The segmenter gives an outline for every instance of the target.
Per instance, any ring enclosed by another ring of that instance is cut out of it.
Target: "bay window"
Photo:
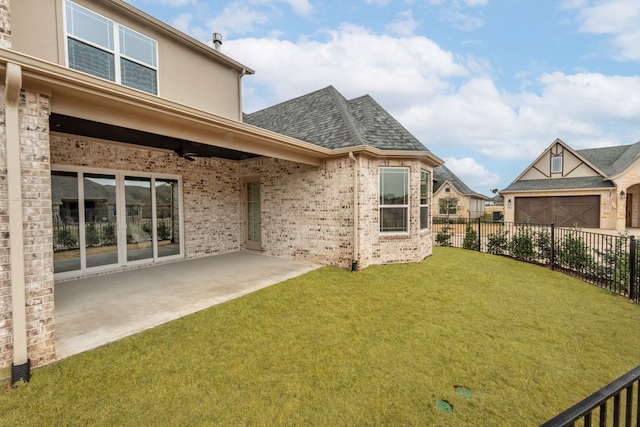
[[[398,168],[387,167],[379,169],[379,206],[380,228],[380,233],[407,233],[409,230],[409,168]]]

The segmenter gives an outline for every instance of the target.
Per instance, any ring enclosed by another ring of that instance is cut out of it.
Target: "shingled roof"
[[[433,169],[433,193],[437,192],[447,181],[461,194],[467,196],[487,199],[487,197],[472,190],[450,170],[446,166],[442,165]]]
[[[249,124],[330,149],[336,149],[366,145],[383,150],[428,151],[426,147],[375,101],[368,95],[348,100],[332,86],[325,88],[253,113],[244,115],[244,121]]]
[[[515,181],[502,191],[522,191],[545,190],[581,189],[598,188],[612,188],[616,185],[610,180],[614,177],[624,172],[640,158],[640,141],[633,144],[600,148],[576,150],[574,151],[581,156],[601,172],[604,176],[590,177],[523,180]]]

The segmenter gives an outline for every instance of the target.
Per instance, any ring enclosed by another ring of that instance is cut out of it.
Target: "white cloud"
[[[222,11],[219,15],[207,21],[207,27],[226,36],[233,34],[245,34],[253,30],[258,26],[265,24],[269,21],[268,15],[244,3],[229,3]]]
[[[267,106],[332,84],[348,98],[370,93],[388,109],[413,104],[451,89],[447,79],[468,76],[468,69],[449,52],[444,51],[432,41],[424,37],[394,37],[377,35],[362,27],[345,24],[338,29],[327,31],[325,41],[300,40],[295,43],[273,39],[242,39],[229,41],[225,48],[225,53],[257,70],[256,75],[250,77],[246,84],[263,87],[269,92],[268,97],[260,100],[252,99],[252,105],[244,105],[250,110]]]
[[[477,188],[485,188],[488,190],[475,190],[484,193],[488,193],[490,188],[496,187],[500,181],[500,177],[496,174],[488,170],[482,165],[478,163],[475,159],[468,157],[458,159],[450,157],[444,159],[446,167],[449,169],[464,182],[467,186]]]
[[[310,16],[313,11],[313,7],[308,0],[285,0],[293,9],[295,13],[301,16]]]
[[[256,70],[256,75],[245,77],[245,111],[250,112],[332,85],[348,98],[369,94],[386,109],[435,154],[457,148],[468,153],[458,157],[482,157],[493,161],[532,160],[558,136],[575,148],[625,144],[640,140],[640,77],[607,76],[595,73],[553,73],[532,77],[528,86],[518,92],[501,91],[489,74],[492,70],[486,61],[455,56],[425,37],[394,37],[376,34],[362,27],[345,25],[333,30],[328,30],[324,41],[303,39],[293,42],[274,39],[246,39],[230,40],[225,46],[225,53]]]
[[[610,35],[609,41],[613,49],[613,56],[621,60],[640,60],[640,28],[637,24],[640,20],[640,2],[636,0],[615,0],[591,2],[575,1],[564,4],[568,7],[579,8],[578,18],[580,24],[580,31],[588,33]]]
[[[409,36],[414,35],[416,29],[418,28],[419,24],[413,17],[411,10],[407,10],[398,14],[398,18],[393,22],[386,26],[387,31],[395,34],[401,36]]]

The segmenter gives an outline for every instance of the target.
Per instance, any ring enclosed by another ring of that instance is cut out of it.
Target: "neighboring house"
[[[418,261],[431,254],[430,204],[432,168],[443,164],[368,96],[347,101],[331,87],[299,99],[307,110],[261,121],[269,112],[252,113],[249,120],[263,128],[242,122],[241,79],[253,70],[119,0],[0,0],[0,76],[3,81],[0,136],[0,223],[2,229],[0,293],[0,379],[10,367],[36,366],[55,361],[54,283],[60,280],[254,248],[266,254],[349,268],[364,268],[373,264]],[[271,110],[283,112],[286,103]],[[273,124],[279,133],[267,129]]]
[[[501,193],[505,200],[505,221],[512,222],[553,223],[557,226],[564,227],[599,228],[624,232],[626,228],[640,228],[639,208],[640,204],[640,142],[628,145],[591,149],[575,150],[559,139],[557,139]]]
[[[443,218],[469,218],[473,219],[481,217],[484,213],[484,207],[487,197],[472,190],[450,170],[446,166],[442,165],[433,169],[433,191],[432,208],[434,217]]]

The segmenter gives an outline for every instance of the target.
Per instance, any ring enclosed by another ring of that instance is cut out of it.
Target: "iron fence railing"
[[[640,427],[640,366],[638,366],[629,372],[543,424],[539,427],[571,427],[576,426],[576,422],[580,422],[579,426],[592,426],[592,421],[596,421],[599,427],[611,426]]]
[[[116,244],[117,240],[117,223],[112,221],[107,221],[103,222],[86,222],[84,228],[84,234],[85,242],[87,247],[95,247],[110,246]],[[60,252],[79,249],[80,245],[80,224],[76,222],[67,223],[60,220],[54,220],[53,229],[53,242],[54,252]],[[136,238],[139,243],[141,234],[143,240],[151,241],[152,233],[152,219],[141,219],[139,220],[127,220],[127,243],[132,243]],[[157,228],[156,230],[157,240],[164,240],[171,239],[174,233],[173,220],[170,218],[159,218],[156,220]]]
[[[448,220],[434,217],[433,226],[435,245],[451,246],[511,257],[520,260],[547,266],[578,278],[628,298],[636,303],[640,303],[639,250],[635,237],[624,234],[614,235],[583,231],[577,228],[559,228],[551,224],[507,223],[499,221],[468,220],[462,219]]]

